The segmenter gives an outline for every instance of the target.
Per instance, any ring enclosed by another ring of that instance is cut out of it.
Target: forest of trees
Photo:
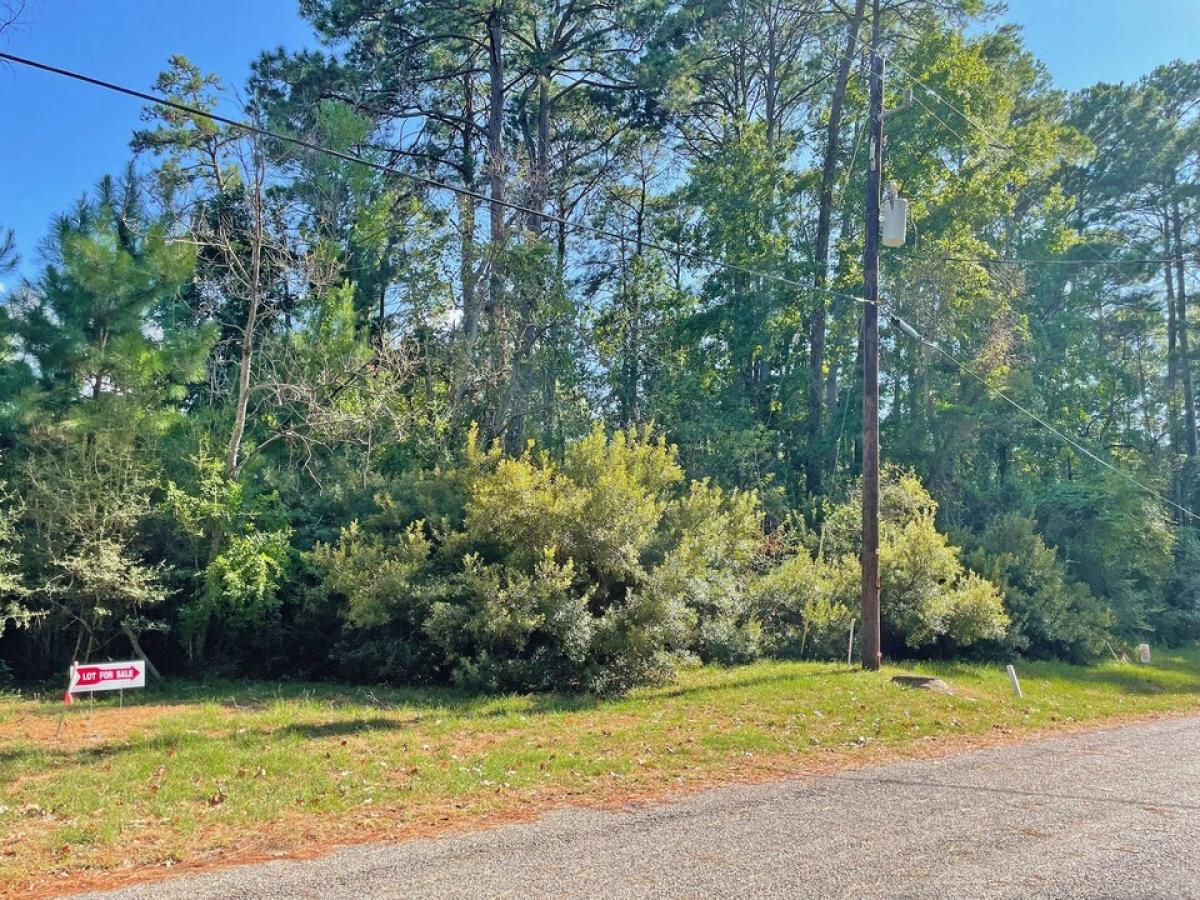
[[[613,691],[666,676],[681,662],[843,655],[858,591],[862,273],[870,3],[852,0],[300,0],[321,50],[265,50],[238,91],[176,55],[151,88],[198,113],[152,105],[132,138],[129,168],[93,186],[51,223],[35,259],[17,260],[12,235],[0,230],[0,270],[29,272],[0,308],[0,676],[61,674],[70,661],[144,654],[162,670]],[[887,655],[1094,658],[1143,640],[1166,644],[1200,637],[1200,532],[1193,303],[1200,250],[1200,63],[1167,63],[1134,82],[1065,93],[981,0],[884,0],[881,27],[888,66],[885,173],[912,203],[908,244],[883,256],[881,295],[925,340],[884,324],[881,353],[884,649]],[[205,117],[239,98],[251,134]]]

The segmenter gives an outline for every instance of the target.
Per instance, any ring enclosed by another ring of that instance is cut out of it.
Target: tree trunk
[[[225,470],[226,477],[232,479],[237,476],[240,465],[240,450],[244,437],[247,417],[254,346],[254,339],[260,302],[263,226],[262,222],[263,212],[260,206],[256,211],[255,233],[251,253],[250,282],[248,286],[248,306],[241,344],[234,423],[228,447]],[[237,252],[232,247],[229,252]]]
[[[528,228],[536,236],[541,236],[545,216],[544,212],[549,193],[549,140],[551,103],[550,96],[550,73],[544,70],[538,74],[537,97],[537,129],[533,156],[531,160],[532,168],[531,188],[529,205],[531,210],[528,217]]]
[[[225,469],[226,477],[231,478],[236,477],[240,462],[240,449],[244,438],[248,409],[250,379],[253,350],[253,329],[256,324],[258,305],[257,291],[254,291],[247,317],[245,332],[243,338],[239,364],[238,387],[235,411],[235,417],[227,452]]]
[[[460,233],[461,238],[460,277],[462,296],[462,316],[460,350],[454,389],[452,414],[457,416],[469,384],[476,359],[476,351],[481,313],[479,292],[476,283],[477,251],[475,241],[476,219],[475,197],[463,195],[459,197]],[[461,132],[461,173],[464,187],[471,192],[476,192],[474,145],[474,115],[473,88],[469,72],[463,80],[465,123]]]
[[[847,27],[844,55],[839,62],[827,129],[814,253],[814,283],[817,293],[809,337],[809,372],[807,398],[808,408],[806,484],[810,493],[819,492],[823,478],[825,455],[821,448],[824,419],[823,390],[825,360],[826,316],[827,299],[824,293],[827,282],[834,184],[840,150],[840,134],[846,91],[859,32],[865,13],[865,0],[856,0],[854,13]]]
[[[506,240],[505,205],[506,166],[503,133],[505,95],[503,53],[503,24],[500,0],[495,0],[487,17],[489,82],[490,90],[487,131],[490,200],[489,295],[486,309],[491,327],[492,373],[507,380],[511,366],[510,340],[507,318],[503,253]],[[501,388],[498,399],[494,404],[490,431],[493,436],[504,434],[506,426],[506,400],[511,386],[506,383]]]
[[[149,674],[158,681],[162,681],[163,677],[157,668],[148,658],[141,646],[137,634],[123,621],[121,627],[123,632],[129,641],[133,652],[136,657],[145,663]]]
[[[1174,203],[1171,212],[1174,262],[1177,284],[1176,288],[1178,341],[1180,363],[1179,374],[1183,387],[1186,436],[1185,443],[1187,455],[1192,458],[1197,457],[1197,429],[1194,385],[1187,319],[1187,299],[1181,217],[1178,203]]]
[[[1179,383],[1178,332],[1176,313],[1173,266],[1170,260],[1171,252],[1171,240],[1170,219],[1168,215],[1163,221],[1163,234],[1166,260],[1163,269],[1166,291],[1168,341],[1166,386],[1167,390],[1167,402],[1168,434],[1172,451],[1176,453],[1180,452],[1180,432],[1176,402]]]
[[[460,264],[460,277],[462,288],[463,320],[463,336],[469,351],[474,345],[477,335],[480,316],[475,280],[476,249],[475,244],[475,229],[476,225],[475,200],[469,196],[460,196],[460,230],[462,245]],[[476,189],[475,179],[474,134],[474,115],[473,88],[469,72],[464,78],[464,124],[461,134],[461,148],[462,158],[461,171],[464,187],[473,193]]]
[[[240,453],[246,430],[256,327],[261,301],[262,262],[265,212],[263,205],[262,175],[260,170],[256,175],[253,198],[254,230],[250,250],[251,256],[249,270],[240,269],[247,295],[247,309],[240,350],[234,423],[231,430],[224,467],[225,478],[231,481],[238,478],[242,461]],[[207,644],[210,617],[206,611],[191,639],[191,655],[193,662],[202,662]],[[211,567],[223,548],[224,528],[217,523],[209,532],[209,548],[206,568]],[[237,250],[232,241],[226,241],[225,252],[232,256]]]
[[[490,267],[488,313],[501,333],[505,316],[503,267],[500,255],[505,242],[505,166],[503,139],[503,120],[505,100],[504,71],[502,49],[503,30],[500,5],[497,1],[492,7],[487,19],[490,97],[488,114],[487,133],[490,200]],[[496,336],[501,346],[508,338],[499,332]]]
[[[526,412],[534,385],[532,359],[538,344],[538,302],[541,292],[525,286],[520,292],[518,337],[513,352],[505,399],[501,407],[505,415],[503,440],[510,452],[519,452],[525,444]],[[545,208],[548,198],[549,168],[550,73],[543,69],[538,73],[537,96],[537,127],[533,150],[530,199],[527,226],[535,241],[541,241],[545,220]]]

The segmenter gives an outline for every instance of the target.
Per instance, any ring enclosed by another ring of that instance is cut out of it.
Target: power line
[[[995,386],[971,367],[933,341],[929,340],[907,323],[890,307],[880,301],[879,307],[901,332],[929,348],[949,361],[965,374],[980,383],[991,396],[1001,399],[1076,450],[1141,490],[1192,519],[1200,521],[1200,516],[1134,477],[1124,470],[1105,459],[1077,440],[1073,438]]]
[[[889,60],[890,65],[957,114],[981,133],[988,141],[992,148],[1016,152],[1016,148],[997,139],[995,130],[979,120],[969,115],[949,101],[926,82],[920,79],[893,61]],[[1088,134],[1081,126],[1071,126],[1093,143],[1097,150],[1114,134],[1128,123],[1118,120],[1095,136]],[[914,94],[913,100],[929,113],[934,119],[951,133],[962,140],[966,141],[966,137],[961,130],[955,128],[949,124]],[[1178,116],[1172,121],[1173,125],[1180,120]],[[1117,214],[1128,211],[1115,210]],[[1104,158],[1098,155],[1097,160]]]
[[[702,265],[733,271],[777,282],[800,289],[860,301],[858,296],[801,282],[775,273],[713,259],[704,255],[640,238],[631,237],[621,232],[572,220],[506,200],[497,201],[483,193],[323,146],[316,143],[138,90],[66,69],[1,51],[0,58],[32,68],[126,95],[140,100],[216,121],[249,133],[274,139],[355,164],[414,181],[425,186],[446,191],[518,212],[534,215],[576,231],[629,243]],[[972,256],[921,257],[906,255],[910,259],[951,262],[975,262],[983,264],[1056,265],[1137,265],[1174,263],[1174,258],[1130,259],[1036,259]],[[894,67],[928,90],[978,128],[986,130],[984,126],[967,116],[902,68],[892,63]],[[915,101],[950,132],[961,138],[965,137],[960,130],[954,128],[919,99]],[[1199,256],[1188,261],[1200,261]]]
[[[1175,257],[1140,259],[1136,258],[1116,259],[1104,257],[1093,247],[1085,244],[1085,248],[1096,256],[1095,260],[1043,258],[1039,259],[969,256],[923,257],[931,261],[993,263],[1008,263],[1020,265],[1138,265],[1163,264],[1176,262]],[[992,129],[978,120],[968,115],[923,81],[896,63],[888,61],[893,67],[956,113],[988,139],[988,145],[994,149],[1015,150],[1012,146],[996,140]],[[913,100],[951,134],[966,143],[968,139],[963,131],[951,125],[935,111],[914,94]],[[1098,147],[1122,125],[1118,121],[1101,133],[1100,137],[1090,139]],[[1185,261],[1200,262],[1200,257],[1183,257]],[[917,259],[922,257],[907,255],[911,259]]]
[[[962,372],[980,383],[990,395],[1001,399],[1076,450],[1146,493],[1191,519],[1200,521],[1200,516],[1147,485],[1068,435],[993,385],[972,368],[939,345],[923,336],[881,302],[880,306],[901,331],[950,361]],[[1102,257],[1094,247],[1087,245],[1087,249],[1097,256],[1095,260],[1077,259],[1028,258],[969,256],[922,256],[902,254],[902,258],[925,261],[952,262],[970,262],[978,264],[1053,265],[1102,265],[1106,266],[1162,264],[1176,262],[1175,258],[1114,259]],[[990,129],[949,102],[936,91],[902,67],[892,63],[895,68],[955,112],[989,139],[989,145],[995,149],[1014,150],[1011,146],[994,140]],[[965,140],[965,136],[914,95],[915,101],[939,123],[958,138]],[[1200,257],[1190,257],[1190,261],[1198,261]],[[1113,128],[1104,133],[1105,139]]]
[[[988,139],[988,145],[994,149],[1016,152],[1016,148],[997,139],[994,129],[971,116],[949,101],[926,82],[918,78],[889,59],[889,63],[928,94],[956,113]],[[966,143],[966,135],[960,130],[952,126],[914,94],[912,99],[930,114],[940,125]],[[1093,138],[1080,128],[1076,129],[1098,148],[1125,123],[1117,122]]]
[[[277,140],[348,162],[407,179],[423,185],[523,213],[536,215],[574,230],[633,244],[697,263],[781,283],[803,290],[841,297],[866,305],[870,302],[860,296],[807,284],[773,273],[711,259],[702,255],[638,238],[633,238],[613,230],[574,221],[508,201],[495,200],[485,194],[320,145],[314,142],[281,133],[81,73],[0,51],[0,59],[77,81],[147,102],[211,120],[248,133]],[[981,383],[988,392],[1000,398],[1078,451],[1164,503],[1195,519],[1200,517],[1151,488],[1098,455],[990,384],[986,379],[935,343],[923,337],[881,300],[875,304],[905,333],[946,358],[962,371]],[[956,111],[977,127],[983,128],[960,111]]]
[[[1078,265],[1159,264],[1175,261],[1171,259],[1138,260],[1134,259],[1116,260],[1104,257],[1093,247],[1087,244],[1086,248],[1096,256],[1096,260],[1062,259],[1031,259],[984,257],[923,257],[904,255],[911,259],[925,259],[929,261],[987,263],[1009,263],[1021,265],[1043,264],[1050,265]],[[892,65],[921,87],[956,112],[988,138],[988,146],[994,149],[1015,150],[1010,146],[993,140],[990,130],[983,124],[968,116],[923,82],[899,66]],[[967,134],[951,125],[933,109],[913,93],[913,101],[923,109],[940,125],[965,144],[970,143]]]
[[[1101,258],[1093,259],[1065,258],[1034,258],[975,255],[958,255],[932,256],[909,254],[896,254],[901,258],[914,261],[937,262],[969,262],[985,264],[1042,265],[1086,266],[1109,265],[1159,265],[1176,262],[1176,257],[1140,258]],[[1200,257],[1185,256],[1181,258],[1186,262],[1200,262]]]
[[[914,94],[912,94],[914,102],[927,112],[938,123],[949,132],[960,140],[965,144],[969,144],[969,140],[963,132],[950,125],[927,104]]]
[[[990,395],[1001,399],[1044,429],[1087,457],[1146,493],[1191,519],[1200,521],[1200,516],[1157,491],[1099,455],[993,385],[971,367],[934,342],[926,338],[901,318],[896,312],[880,302],[880,307],[903,333],[929,348],[955,365],[959,370],[981,384]],[[1026,265],[1101,265],[1160,264],[1177,261],[1173,258],[1137,259],[1115,260],[1101,256],[1095,248],[1088,245],[1088,249],[1098,257],[1094,260],[999,258],[961,256],[929,257],[925,256],[901,255],[913,260],[970,262],[983,264],[992,263],[1008,263]],[[953,105],[932,88],[903,68],[893,63],[894,67],[954,111],[988,138],[992,137],[991,130]],[[962,133],[948,124],[922,101],[916,99],[917,103],[934,117],[942,126],[961,139],[966,139]],[[1009,145],[989,140],[989,145],[996,149],[1013,150]]]
[[[225,116],[112,82],[31,59],[0,51],[0,59],[87,84],[157,105],[220,123],[247,133],[280,141],[347,162],[406,179],[427,187],[452,193],[559,224],[569,229],[616,241],[626,242],[705,266],[726,270],[787,285],[805,291],[841,297],[861,303],[863,297],[798,281],[779,274],[723,261],[602,227],[590,225],[510,201],[496,199],[477,191],[321,145],[314,142]]]
[[[976,118],[969,115],[924,81],[889,59],[889,64],[899,71],[928,94],[935,98],[975,128],[987,138],[992,148],[1016,152],[1014,147],[997,139],[995,130]],[[1117,120],[1097,136],[1088,135],[1081,127],[1076,129],[1090,140],[1099,151],[1102,144],[1126,123]],[[914,99],[940,123],[959,138],[965,139],[964,135],[958,130],[949,125],[914,95]]]
[[[996,139],[992,129],[947,100],[942,94],[901,66],[889,60],[889,64],[910,80],[921,87],[925,92],[939,101],[989,138],[993,148],[1011,151],[1015,149],[1010,145]]]

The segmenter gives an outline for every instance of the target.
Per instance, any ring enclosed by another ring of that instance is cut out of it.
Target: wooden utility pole
[[[879,540],[880,494],[878,343],[878,276],[880,245],[883,138],[883,98],[884,66],[881,49],[879,0],[873,0],[869,120],[869,169],[867,183],[864,266],[865,298],[862,357],[864,369],[862,511],[861,658],[864,669],[878,670],[881,659],[880,624]]]

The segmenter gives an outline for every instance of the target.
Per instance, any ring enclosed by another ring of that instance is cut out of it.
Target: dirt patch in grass
[[[689,770],[667,778],[655,770],[642,776],[597,778],[581,789],[550,788],[528,791],[497,788],[494,795],[453,802],[427,803],[419,807],[385,806],[356,810],[352,816],[297,815],[258,826],[231,846],[201,850],[181,861],[170,857],[158,864],[125,866],[100,872],[61,870],[57,882],[0,888],[0,896],[20,896],[35,900],[212,872],[233,866],[280,860],[300,860],[320,857],[343,847],[379,842],[400,843],[528,822],[560,809],[587,808],[621,812],[674,801],[706,789],[802,777],[817,777],[906,760],[930,759],[1046,738],[1183,716],[1191,713],[1159,713],[1108,717],[1103,720],[1016,732],[998,727],[987,733],[930,736],[901,747],[853,745],[766,755],[748,753],[717,768]],[[196,847],[211,847],[216,827],[194,833]]]
[[[51,745],[57,750],[73,751],[90,746],[123,740],[138,728],[145,728],[186,711],[190,708],[183,705],[159,705],[140,704],[123,707],[103,706],[87,713],[85,717],[74,716],[62,717],[47,715],[43,712],[25,713],[19,712],[0,720],[0,742],[23,740]]]

